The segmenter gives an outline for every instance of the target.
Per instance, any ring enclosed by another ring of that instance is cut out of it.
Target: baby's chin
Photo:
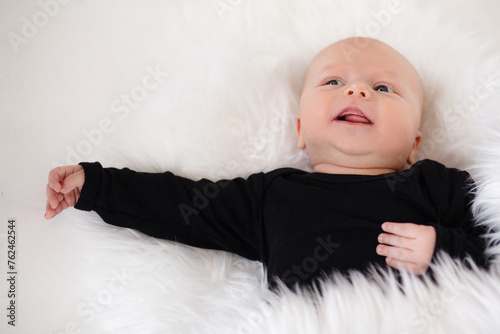
[[[330,164],[318,164],[313,166],[313,172],[317,173],[336,174],[364,175],[378,175],[392,173],[399,171],[394,168],[389,168],[381,166],[372,166],[374,167],[369,166],[365,167],[347,166],[342,166]]]
[[[372,175],[377,175],[396,172],[410,168],[411,164],[407,162],[407,159],[385,159],[381,157],[374,156],[368,157],[353,156],[351,157],[343,157],[343,159],[337,159],[317,161],[312,161],[313,171],[315,172],[335,174],[349,174]]]

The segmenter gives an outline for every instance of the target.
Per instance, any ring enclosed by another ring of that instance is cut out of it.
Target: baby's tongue
[[[366,117],[358,115],[348,115],[345,117],[345,121],[356,123],[362,123],[369,124],[370,122]]]

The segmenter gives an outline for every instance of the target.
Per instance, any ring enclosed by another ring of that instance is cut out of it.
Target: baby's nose
[[[355,96],[360,95],[364,98],[370,97],[369,96],[369,91],[367,87],[362,83],[352,83],[345,88],[345,95],[350,95]]]
[[[366,97],[366,93],[364,91],[360,91],[359,94],[364,97]],[[353,95],[354,93],[354,91],[353,90],[349,90],[348,93],[348,95]]]

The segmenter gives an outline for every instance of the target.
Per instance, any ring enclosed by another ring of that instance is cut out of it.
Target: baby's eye
[[[344,84],[340,81],[335,79],[331,80],[330,80],[325,84],[328,85],[342,85]]]
[[[385,85],[380,85],[375,87],[375,91],[379,91],[384,92],[394,93],[394,91],[390,88]]]

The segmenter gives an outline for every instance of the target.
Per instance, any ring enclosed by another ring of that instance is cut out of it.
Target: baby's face
[[[419,130],[423,97],[423,88],[418,74],[411,64],[400,54],[384,43],[368,39],[349,39],[332,44],[317,55],[311,63],[307,71],[300,103],[300,110],[297,120],[298,144],[300,149],[306,148],[315,172],[366,174],[379,174],[403,169],[406,164],[414,162],[421,135]]]

